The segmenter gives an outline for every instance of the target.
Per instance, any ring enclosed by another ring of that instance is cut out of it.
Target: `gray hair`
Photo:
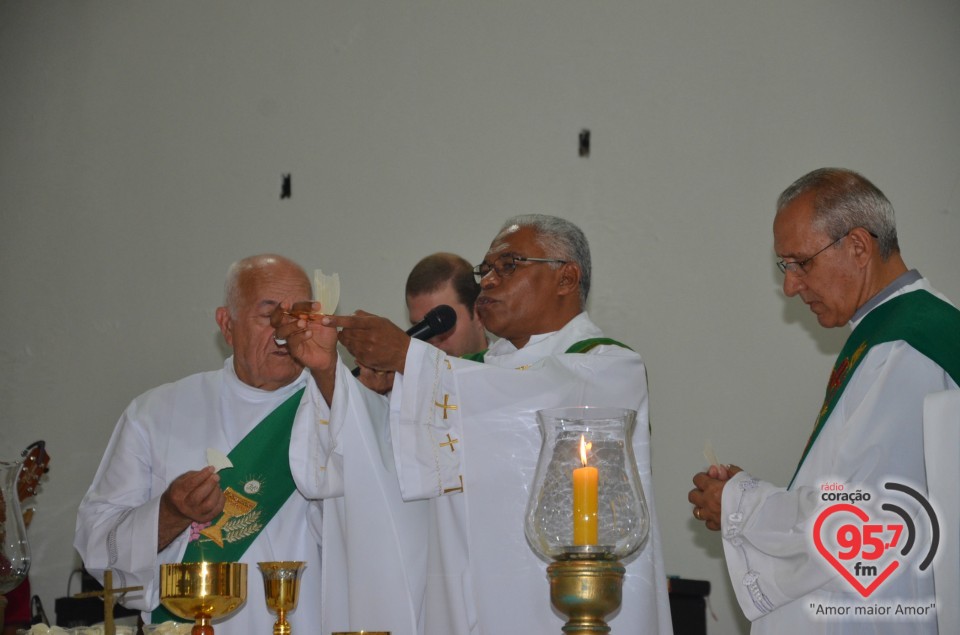
[[[871,182],[856,172],[840,168],[821,168],[806,174],[789,186],[778,198],[777,214],[803,194],[814,192],[813,208],[816,228],[825,231],[832,240],[837,240],[856,227],[862,227],[876,237],[881,258],[884,262],[895,252],[899,252],[899,247],[893,206],[883,193]]]
[[[507,220],[501,228],[500,234],[514,226],[532,228],[537,234],[536,241],[550,257],[558,258],[578,265],[580,272],[580,298],[581,308],[585,307],[591,283],[591,256],[588,242],[582,230],[573,223],[565,219],[553,216],[538,214],[518,215]],[[560,264],[550,264],[556,269]]]

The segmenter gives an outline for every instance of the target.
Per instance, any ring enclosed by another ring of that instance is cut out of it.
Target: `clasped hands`
[[[693,478],[694,488],[688,494],[688,501],[694,506],[693,515],[697,520],[703,521],[708,529],[718,531],[721,527],[721,504],[723,488],[728,480],[742,470],[738,466],[728,465],[711,465],[706,472],[697,473]]]

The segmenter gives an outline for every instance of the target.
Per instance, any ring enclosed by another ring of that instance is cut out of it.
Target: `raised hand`
[[[271,324],[275,330],[275,339],[279,345],[284,345],[291,356],[314,374],[334,371],[337,359],[337,329],[324,326],[320,320],[323,316],[320,303],[299,302],[289,307],[281,305],[276,308],[271,316]]]
[[[340,328],[339,340],[350,352],[359,364],[378,371],[386,371],[403,372],[410,338],[403,330],[385,318],[362,311],[358,311],[352,316],[324,316],[321,321],[324,325]]]

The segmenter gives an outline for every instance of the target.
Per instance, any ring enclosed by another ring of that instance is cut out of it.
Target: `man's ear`
[[[561,265],[560,270],[560,278],[558,286],[558,295],[567,295],[571,293],[575,293],[579,294],[580,281],[581,273],[578,265],[572,262],[568,262]]]
[[[860,227],[854,227],[848,234],[848,239],[852,247],[854,257],[858,264],[864,266],[874,257],[878,254],[878,246],[876,240],[867,229]]]
[[[221,331],[228,346],[233,347],[232,320],[228,308],[223,306],[217,308],[215,316],[216,316],[216,321]]]

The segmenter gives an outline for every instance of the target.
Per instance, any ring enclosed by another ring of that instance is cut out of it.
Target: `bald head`
[[[309,301],[312,297],[311,283],[301,266],[287,258],[273,254],[263,254],[242,259],[229,267],[226,285],[226,304],[217,309],[216,319],[227,344],[233,349],[233,364],[237,377],[246,384],[264,390],[275,390],[296,380],[303,368],[289,354],[285,347],[276,342],[270,319],[273,312],[281,305],[290,306],[296,302]]]
[[[235,262],[229,267],[225,284],[225,297],[224,304],[232,316],[236,318],[237,312],[244,303],[246,290],[261,283],[280,278],[287,280],[300,278],[308,291],[311,287],[310,280],[303,268],[295,262],[283,256],[276,254],[260,254],[241,259]]]

